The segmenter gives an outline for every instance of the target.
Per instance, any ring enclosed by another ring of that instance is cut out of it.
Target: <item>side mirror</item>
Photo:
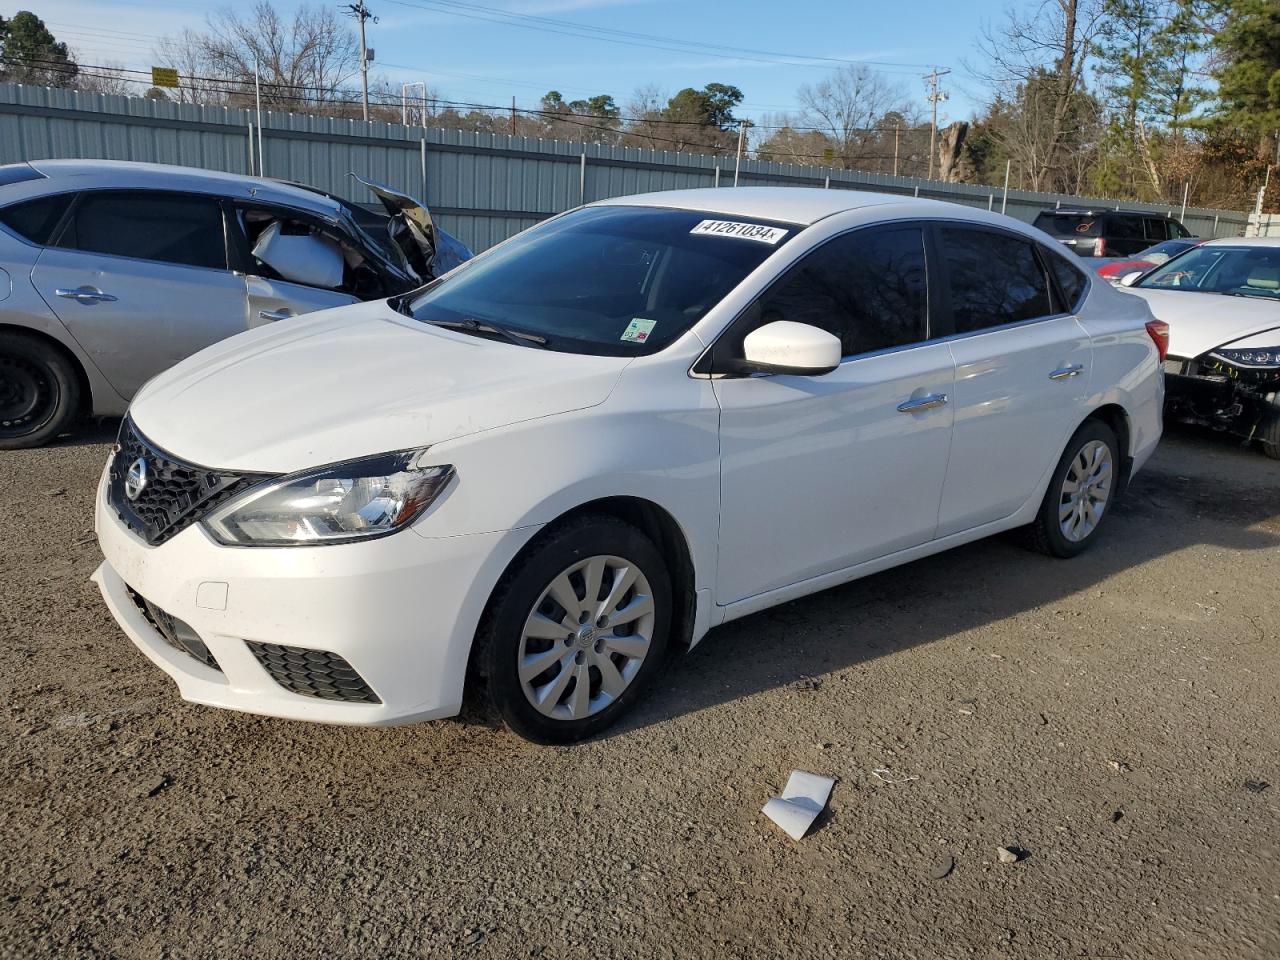
[[[1140,277],[1143,276],[1143,271],[1134,271],[1124,275],[1120,281],[1120,286],[1129,287],[1133,286]]]
[[[840,340],[828,332],[809,324],[790,321],[776,321],[765,324],[744,337],[744,370],[750,372],[814,376],[830,373],[840,365],[842,353]]]

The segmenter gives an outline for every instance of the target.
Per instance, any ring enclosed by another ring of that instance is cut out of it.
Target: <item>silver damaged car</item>
[[[377,184],[361,181],[381,200],[387,215],[370,213],[346,201],[300,185],[183,167],[115,161],[51,160],[0,166],[0,449],[39,446],[66,431],[79,415],[122,415],[135,392],[148,379],[208,345],[248,329],[306,312],[399,294],[419,286],[472,256],[469,249],[437,227],[421,203]]]

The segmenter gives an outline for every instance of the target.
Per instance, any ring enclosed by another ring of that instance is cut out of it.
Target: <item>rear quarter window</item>
[[[1061,306],[1063,312],[1073,312],[1077,309],[1088,282],[1086,275],[1064,258],[1041,247],[1040,257],[1047,265],[1055,280],[1065,302]]]
[[[27,241],[40,245],[46,245],[73,198],[74,194],[63,194],[36,198],[0,208],[0,222]]]

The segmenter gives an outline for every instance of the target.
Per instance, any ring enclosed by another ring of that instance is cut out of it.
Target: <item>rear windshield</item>
[[[1175,257],[1145,276],[1136,286],[1142,287],[1205,293],[1213,293],[1273,300],[1280,297],[1280,247],[1201,246]]]
[[[433,284],[411,302],[411,314],[418,320],[445,324],[488,323],[545,339],[548,349],[601,355],[634,356],[658,352],[685,332],[800,229],[796,225],[678,210],[619,205],[581,209],[532,228]]]
[[[1071,214],[1042,213],[1037,216],[1035,226],[1056,237],[1077,236],[1097,237],[1100,233],[1101,218],[1088,215]]]

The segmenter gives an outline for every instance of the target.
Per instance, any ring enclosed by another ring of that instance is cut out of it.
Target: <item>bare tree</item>
[[[298,110],[310,102],[334,103],[349,99],[340,87],[359,68],[359,46],[353,31],[332,8],[299,6],[286,17],[267,0],[259,0],[246,15],[225,8],[208,16],[204,31],[187,30],[176,38],[166,38],[156,50],[165,63],[189,78],[188,94],[199,101],[241,103],[252,99],[255,69],[261,78],[263,103],[271,107]]]
[[[884,123],[889,114],[909,115],[914,111],[900,86],[863,65],[848,65],[816,84],[802,86],[797,93],[805,125],[818,129],[833,142],[835,150],[834,165],[847,169],[872,166],[871,161],[883,169],[895,132]]]
[[[1000,27],[985,26],[978,47],[986,64],[970,71],[991,82],[1011,101],[1020,87],[1024,102],[1028,105],[1012,138],[1020,154],[1014,158],[1023,166],[1034,190],[1049,184],[1054,171],[1065,165],[1063,155],[1071,140],[1071,118],[1084,87],[1084,75],[1089,52],[1102,23],[1102,0],[1042,0],[1028,12],[1010,7]]]

